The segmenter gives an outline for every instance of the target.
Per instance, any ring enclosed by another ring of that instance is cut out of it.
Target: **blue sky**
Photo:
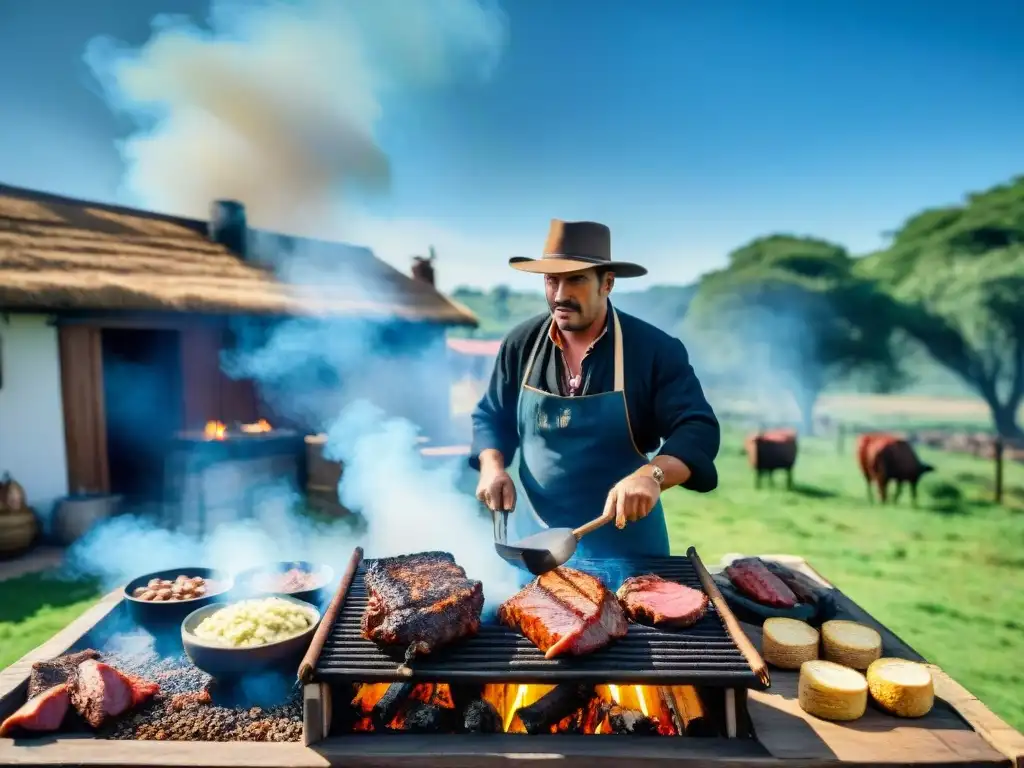
[[[828,0],[633,0],[504,0],[505,31],[496,66],[486,79],[454,78],[442,88],[381,92],[372,131],[391,164],[390,192],[358,202],[362,219],[348,232],[400,267],[431,242],[438,248],[441,285],[509,283],[528,287],[538,281],[507,269],[507,255],[540,251],[550,217],[596,219],[612,226],[615,256],[648,265],[652,277],[635,283],[686,282],[723,263],[728,250],[755,236],[776,231],[807,233],[838,240],[859,253],[878,246],[881,234],[924,206],[944,204],[1024,171],[1024,6],[1012,0]],[[152,16],[170,11],[204,21],[208,5],[192,0],[0,1],[0,65],[11,75],[0,82],[0,181],[82,197],[169,208],[155,197],[141,198],[123,188],[125,169],[116,144],[134,128],[128,117],[111,112],[82,56],[90,39],[107,34],[135,48],[148,41]],[[394,25],[423,23],[397,16]],[[346,73],[332,71],[335,86]]]

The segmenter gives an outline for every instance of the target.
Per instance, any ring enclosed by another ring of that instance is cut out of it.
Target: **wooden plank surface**
[[[106,742],[87,738],[51,740],[45,742],[5,747],[0,739],[0,765],[22,768],[46,768],[63,765],[163,768],[360,768],[482,768],[486,766],[537,766],[557,762],[558,768],[643,768],[670,763],[679,768],[737,768],[744,766],[786,767],[754,744],[701,739],[681,740],[671,745],[664,740],[605,737],[532,737],[500,735],[432,736],[400,735],[383,737],[359,736],[328,740],[310,748],[296,744],[155,742],[143,741]]]
[[[798,672],[771,668],[772,685],[768,691],[748,693],[748,711],[758,739],[773,756],[784,759],[867,763],[1006,765],[1012,763],[1023,768],[1024,737],[998,718],[935,665],[928,664],[935,684],[936,706],[926,717],[911,720],[892,717],[871,706],[863,717],[851,723],[831,723],[809,715],[800,708],[797,701]],[[924,661],[909,645],[874,619],[845,595],[837,590],[836,600],[839,618],[861,622],[878,630],[883,639],[883,655]],[[833,586],[818,572],[797,557],[762,556],[798,569],[827,586]],[[761,627],[744,623],[743,627],[757,647],[761,648]]]

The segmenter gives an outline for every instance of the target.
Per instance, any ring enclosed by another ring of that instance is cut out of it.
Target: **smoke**
[[[250,224],[279,231],[337,237],[338,202],[352,192],[388,190],[390,162],[376,135],[389,105],[464,77],[486,78],[498,62],[505,37],[504,17],[494,4],[472,0],[325,0],[265,4],[214,2],[207,30],[180,19],[159,19],[152,39],[135,51],[105,39],[92,41],[85,56],[112,107],[128,116],[140,128],[122,144],[126,192],[147,207],[205,219],[211,200],[226,198],[244,201]],[[239,318],[234,325],[236,347],[221,360],[227,374],[256,381],[262,398],[281,417],[328,434],[327,456],[345,462],[339,493],[343,505],[359,513],[358,526],[348,521],[319,522],[296,511],[303,501],[297,490],[250,476],[235,476],[226,486],[258,490],[253,520],[228,519],[203,537],[171,532],[143,514],[127,514],[94,529],[68,552],[70,570],[99,575],[112,585],[157,569],[201,565],[233,570],[275,560],[306,559],[343,567],[355,545],[362,545],[368,558],[435,549],[451,552],[473,578],[482,579],[490,610],[519,586],[520,575],[493,553],[491,525],[473,498],[458,489],[458,465],[427,467],[417,447],[424,426],[435,439],[450,401],[443,330],[393,317],[397,276],[364,249],[253,232],[248,244],[253,258],[268,265],[312,306],[342,296],[361,319],[300,318],[273,323]]]
[[[204,219],[212,199],[243,199],[251,221],[258,226],[292,233],[330,235],[328,222],[336,219],[339,200],[345,193],[387,191],[391,176],[388,156],[376,137],[387,108],[464,78],[481,79],[490,75],[499,61],[506,38],[505,17],[489,0],[433,0],[428,3],[399,0],[308,0],[297,2],[214,0],[205,29],[179,17],[158,17],[151,40],[136,50],[105,37],[90,41],[84,56],[111,107],[127,116],[139,129],[120,145],[126,167],[125,194],[150,208]]]

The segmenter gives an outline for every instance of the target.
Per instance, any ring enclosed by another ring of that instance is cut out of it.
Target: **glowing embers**
[[[237,424],[237,430],[229,430],[226,424],[218,420],[212,420],[207,422],[204,428],[203,434],[206,440],[224,440],[231,434],[236,432],[247,435],[267,433],[272,431],[272,427],[268,421],[264,419],[260,419],[259,421],[247,424]]]
[[[360,684],[350,703],[349,731],[357,733],[456,733],[565,734],[605,735],[622,734],[658,736],[706,735],[707,723],[703,705],[696,689],[688,686],[592,685],[569,683],[555,685],[523,684],[451,685],[440,683],[407,683]]]

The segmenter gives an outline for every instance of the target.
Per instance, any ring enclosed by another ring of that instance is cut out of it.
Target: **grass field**
[[[848,441],[844,455],[838,455],[833,440],[802,440],[794,492],[785,491],[780,475],[776,489],[755,490],[751,473],[741,452],[741,434],[727,431],[719,460],[720,488],[707,496],[672,490],[664,499],[674,546],[678,552],[693,544],[710,565],[728,552],[800,554],[932,662],[936,662],[1016,728],[1024,729],[1024,588],[1024,464],[1007,463],[1005,474],[1007,504],[999,508],[990,503],[992,464],[972,457],[922,450],[923,458],[938,468],[923,484],[919,509],[912,509],[906,497],[896,506],[869,505]],[[84,610],[99,594],[94,584],[70,584],[39,575],[0,582],[0,669],[44,641]]]
[[[802,440],[795,476],[795,491],[787,492],[779,474],[776,489],[755,490],[738,434],[727,434],[719,460],[720,488],[707,496],[673,490],[664,497],[674,549],[681,552],[692,543],[708,562],[716,562],[724,553],[788,553],[802,556],[929,660],[938,664],[1016,728],[1024,728],[1024,589],[1024,464],[1007,464],[1004,478],[1014,507],[998,507],[988,502],[991,464],[972,457],[922,450],[922,458],[938,468],[922,485],[918,509],[911,508],[907,492],[898,506],[870,504],[850,446],[839,456],[833,441]]]

